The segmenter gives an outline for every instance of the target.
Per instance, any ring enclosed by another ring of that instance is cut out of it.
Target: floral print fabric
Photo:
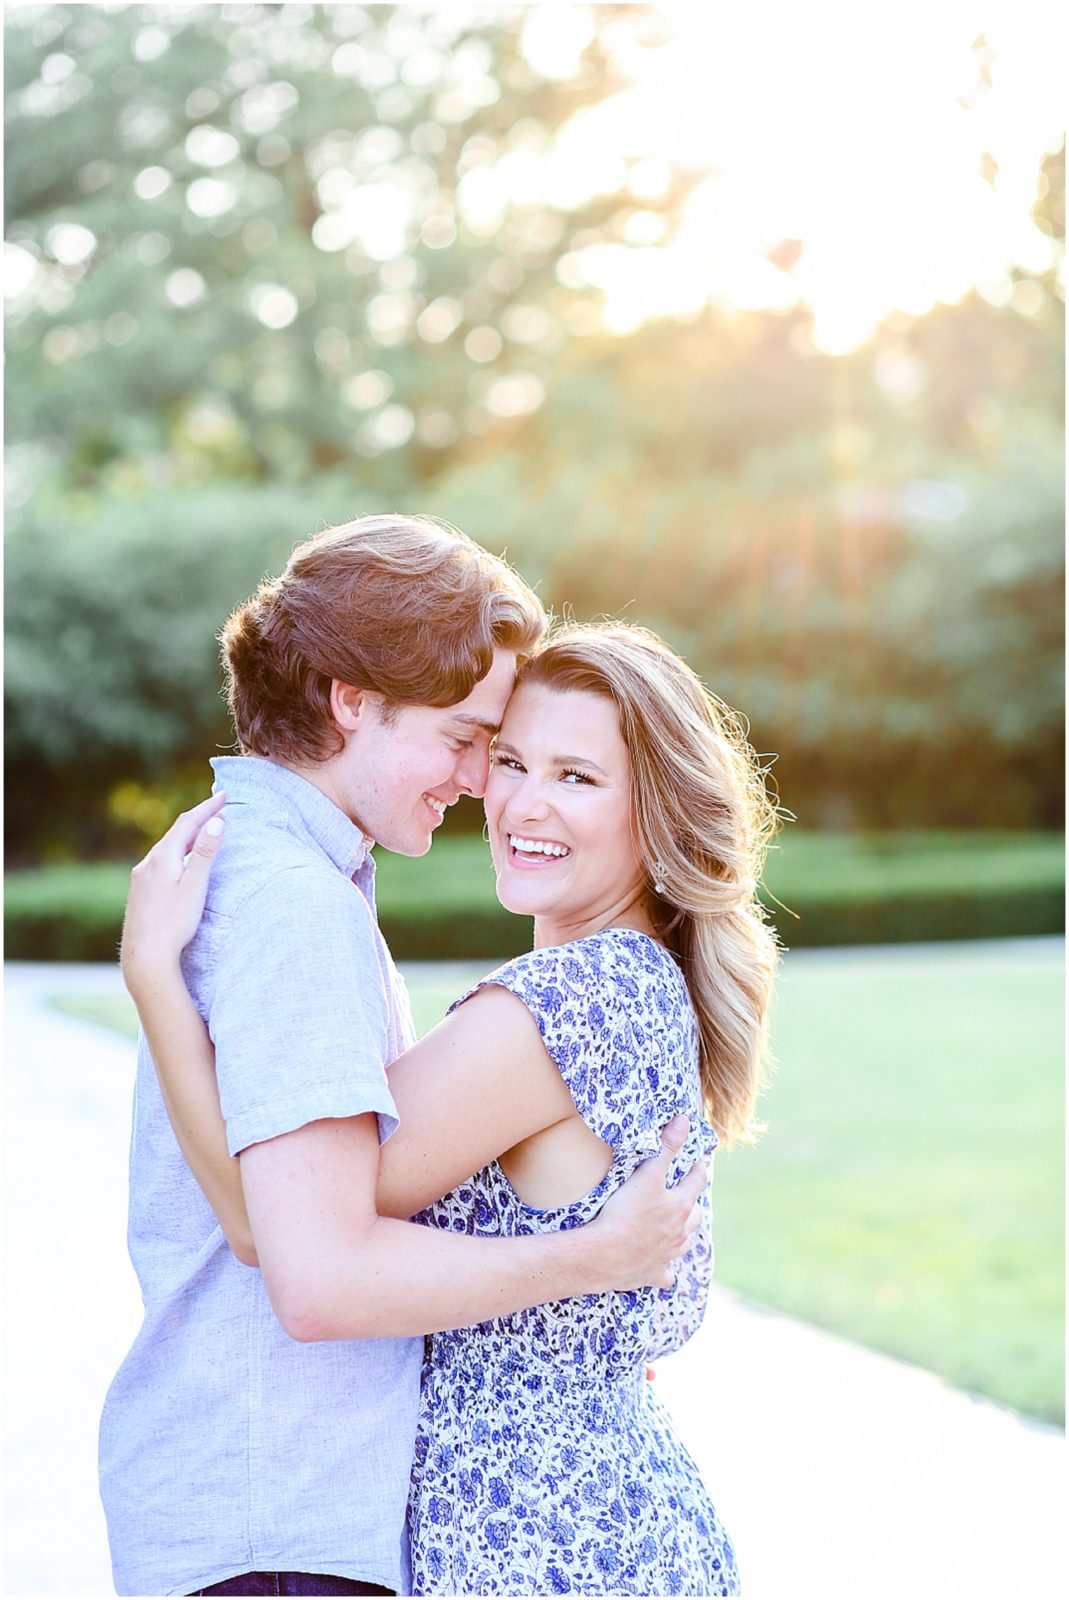
[[[703,1223],[671,1289],[577,1297],[428,1338],[410,1505],[414,1594],[421,1595],[735,1595],[739,1588],[734,1554],[703,1485],[644,1372],[647,1360],[678,1348],[701,1323],[712,1265],[707,1193]],[[496,1161],[419,1216],[425,1224],[486,1237],[541,1233],[584,1225],[644,1159],[659,1152],[661,1126],[680,1111],[690,1118],[692,1132],[675,1163],[672,1182],[717,1138],[701,1116],[697,1026],[681,973],[667,950],[633,930],[610,929],[582,940],[519,957],[482,981],[507,987],[528,1006],[584,1120],[615,1152],[609,1172],[585,1198],[555,1209],[536,1209],[521,1202]]]

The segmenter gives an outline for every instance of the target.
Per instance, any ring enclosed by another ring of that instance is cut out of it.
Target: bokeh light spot
[[[140,199],[151,200],[157,198],[169,188],[173,181],[171,174],[162,166],[148,166],[137,173],[133,183],[134,192]]]
[[[371,369],[355,375],[345,386],[345,397],[349,404],[358,409],[369,410],[384,403],[393,391],[393,382],[387,373],[378,369]]]
[[[255,318],[264,326],[274,331],[283,330],[294,322],[299,312],[299,304],[295,295],[288,289],[276,283],[266,283],[255,286],[250,292],[248,298],[249,308]]]
[[[470,359],[482,363],[493,362],[501,352],[503,343],[500,333],[490,326],[482,325],[472,329],[465,339],[465,350]]]
[[[60,223],[48,230],[45,239],[46,248],[55,261],[64,266],[75,266],[86,262],[96,249],[97,241],[95,235],[87,228],[77,223]]]
[[[195,305],[205,298],[207,287],[204,279],[199,272],[190,268],[179,268],[167,277],[164,287],[166,297],[172,305],[180,309],[187,309]]]
[[[232,208],[237,199],[237,190],[233,185],[213,178],[198,178],[191,183],[186,193],[186,205],[194,215],[204,218],[213,218],[223,215]]]
[[[416,326],[420,338],[429,343],[439,343],[449,338],[455,331],[463,319],[463,310],[459,302],[449,297],[439,297],[426,306],[418,316]]]
[[[210,124],[203,124],[192,129],[186,138],[184,147],[188,159],[196,165],[211,168],[221,167],[234,160],[239,154],[238,141],[233,135]]]

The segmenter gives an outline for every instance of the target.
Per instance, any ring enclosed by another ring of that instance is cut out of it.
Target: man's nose
[[[490,767],[490,753],[488,748],[473,747],[460,753],[461,757],[454,770],[454,782],[459,792],[467,794],[478,800],[484,796],[488,780]]]

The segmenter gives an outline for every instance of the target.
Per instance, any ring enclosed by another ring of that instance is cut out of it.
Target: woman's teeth
[[[444,817],[447,806],[446,802],[430,795],[424,795],[423,797],[430,807],[437,812],[440,818]]]
[[[540,855],[564,858],[570,855],[571,851],[566,847],[557,843],[546,841],[524,839],[517,836],[509,835],[509,842],[512,849],[519,855]]]

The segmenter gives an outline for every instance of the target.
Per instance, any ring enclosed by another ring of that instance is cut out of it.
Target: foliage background
[[[590,7],[591,34],[570,79],[542,76],[522,50],[528,7],[288,5],[14,6],[6,26],[8,349],[7,673],[8,847],[12,862],[132,854],[204,780],[204,754],[230,742],[210,640],[230,608],[314,528],[383,506],[434,511],[510,556],[556,609],[629,615],[664,632],[721,695],[747,713],[758,750],[777,753],[780,796],[810,828],[1053,828],[1062,822],[1063,292],[1057,271],[1011,274],[1000,305],[975,293],[920,318],[893,313],[861,349],[832,357],[815,347],[807,312],[702,310],[649,322],[624,337],[605,332],[584,260],[598,243],[632,251],[670,237],[695,174],[679,164],[654,186],[634,162],[593,196],[552,193],[528,180],[572,114],[620,88],[620,40],[653,47],[665,30],[657,7]],[[1053,241],[1064,238],[1064,153],[1037,169],[1035,219]],[[788,239],[768,258],[789,275],[799,248]],[[518,199],[501,173],[528,174]],[[451,825],[478,826],[476,807]]]
[[[585,40],[568,74],[547,74],[524,44],[534,6],[450,5],[20,5],[6,8],[6,719],[9,954],[103,958],[113,953],[127,862],[206,786],[205,756],[231,745],[212,640],[230,609],[314,529],[382,508],[435,512],[510,557],[558,612],[626,615],[658,629],[743,713],[798,824],[787,829],[769,886],[806,916],[781,928],[788,943],[1054,931],[1062,908],[1064,472],[1064,147],[1037,161],[1033,211],[1049,260],[920,315],[892,312],[857,349],[827,354],[806,308],[743,311],[716,300],[614,334],[604,316],[598,251],[628,259],[670,243],[701,173],[683,162],[610,161],[591,192],[553,154],[571,119],[624,87],[623,62],[659,45],[668,7],[570,5]],[[1049,1417],[1060,1415],[1059,1107],[1053,1065],[1061,1022],[1053,972],[1012,981],[921,952],[898,988],[847,951],[787,992],[767,1146],[724,1163],[717,1181],[726,1282]],[[428,863],[382,862],[384,920],[399,954],[504,954],[504,920],[478,867],[480,810],[458,805]],[[789,284],[805,262],[804,240],[769,240],[767,265]],[[978,35],[970,107],[990,92],[991,49]],[[811,4],[815,50],[843,12]]]

